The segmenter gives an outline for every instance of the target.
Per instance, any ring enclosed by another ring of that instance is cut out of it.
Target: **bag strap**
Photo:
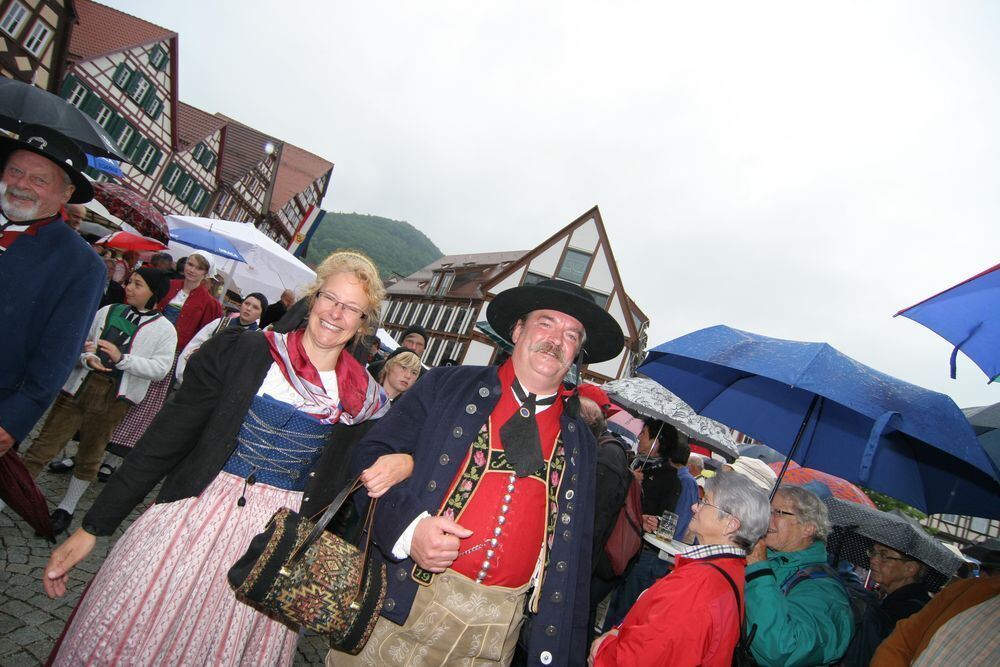
[[[756,634],[757,627],[756,624],[748,634],[745,630],[745,610],[742,605],[738,589],[734,581],[726,571],[713,563],[705,561],[705,564],[711,566],[722,574],[727,581],[731,588],[737,603],[737,608],[740,621],[739,623],[740,633],[738,644],[749,655],[750,646]]]
[[[355,491],[363,486],[359,476],[353,479],[336,497],[319,519],[310,533],[298,546],[289,560],[289,564],[297,561],[314,542],[320,537],[348,497]],[[369,515],[366,520],[366,524],[371,521],[372,511],[374,500],[369,506]]]

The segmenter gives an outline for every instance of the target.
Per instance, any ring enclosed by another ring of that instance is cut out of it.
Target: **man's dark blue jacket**
[[[496,367],[457,366],[429,370],[390,410],[356,446],[352,467],[355,473],[367,467],[383,454],[402,452],[413,454],[415,467],[410,478],[389,490],[379,501],[375,513],[372,540],[379,548],[375,553],[386,559],[388,586],[382,615],[400,625],[405,622],[419,585],[412,577],[414,562],[409,558],[396,562],[391,550],[402,533],[422,511],[436,515],[473,441],[500,399],[501,385]],[[529,625],[522,638],[527,637],[528,665],[582,665],[586,663],[594,499],[596,476],[596,441],[582,420],[564,413],[561,418],[561,435],[565,449],[566,465],[558,494],[558,518],[548,564],[544,574],[538,612],[525,620]]]

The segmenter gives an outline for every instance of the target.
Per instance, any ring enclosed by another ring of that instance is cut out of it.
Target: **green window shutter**
[[[82,111],[93,118],[96,118],[97,114],[103,106],[103,102],[99,96],[91,92],[87,94],[81,107]]]
[[[211,165],[214,164],[215,158],[215,154],[210,150],[206,149],[201,157],[199,161],[206,169],[211,169]]]
[[[124,144],[119,145],[123,153],[127,156],[131,155],[131,149],[140,138],[140,137],[133,127],[133,131],[131,135]],[[123,118],[120,118],[121,122],[118,132],[115,136],[116,140],[118,138],[126,125],[132,126]]]
[[[60,96],[67,100],[79,81],[78,78],[72,75],[67,75],[60,89]]]
[[[180,167],[176,163],[171,163],[165,170],[161,182],[165,190],[169,192],[173,192],[173,189],[169,188],[168,184],[173,177],[175,173],[179,171]]]
[[[149,144],[149,141],[137,135],[136,134],[137,139],[132,142],[132,146],[128,153],[129,157],[136,161],[137,161],[141,158]]]
[[[123,126],[124,120],[116,113],[113,111],[105,129],[108,135],[114,139],[118,136]]]
[[[151,175],[155,172],[159,165],[162,159],[163,154],[161,150],[157,148],[150,161],[145,173]]]
[[[120,63],[117,67],[113,76],[113,82],[118,87],[127,90],[132,82],[133,71],[124,63]]]
[[[187,185],[188,182],[192,180],[190,176],[186,173],[182,173],[175,186],[173,192],[178,199],[185,200],[180,198],[180,193],[182,193]]]

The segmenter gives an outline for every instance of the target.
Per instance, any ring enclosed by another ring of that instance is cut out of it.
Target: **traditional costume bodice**
[[[308,472],[319,458],[332,425],[322,423],[287,404],[266,396],[255,396],[237,437],[237,446],[222,470],[247,479],[250,483],[261,483],[286,490],[301,491],[305,488]]]

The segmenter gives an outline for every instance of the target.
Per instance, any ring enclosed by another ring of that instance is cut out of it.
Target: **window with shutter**
[[[127,89],[133,73],[131,69],[124,62],[118,65],[113,78],[114,84],[121,89]]]
[[[180,191],[176,193],[177,197],[183,201],[187,201],[193,189],[195,184],[193,180],[188,176],[180,187]]]
[[[27,7],[19,1],[14,0],[9,6],[0,23],[0,29],[12,37],[16,38],[24,24],[28,13]]]
[[[74,106],[81,108],[87,97],[88,97],[89,91],[83,84],[77,82],[73,84],[73,88],[67,97],[67,101]]]
[[[144,155],[146,150],[150,146],[150,142],[140,135],[136,135],[131,148],[127,154],[133,161],[137,168],[141,168],[138,164],[138,160]]]
[[[146,173],[149,173],[150,167],[157,152],[156,146],[151,143],[147,142],[139,158],[135,164],[138,169]]]
[[[145,77],[136,72],[130,84],[128,94],[130,98],[138,104],[142,104],[150,88],[150,83]]]
[[[165,174],[162,182],[164,189],[169,192],[173,193],[182,172],[181,168],[177,164],[173,163],[165,170]]]
[[[37,57],[40,57],[48,45],[53,33],[53,29],[40,19],[37,19],[28,38],[24,43],[24,48]]]
[[[157,44],[150,52],[149,61],[154,68],[158,70],[163,70],[166,66],[168,62],[168,58],[167,53],[164,48]]]
[[[116,140],[119,146],[126,155],[128,155],[134,139],[136,135],[133,127],[128,122],[121,118],[121,125]]]
[[[99,96],[89,91],[80,108],[86,114],[96,119],[99,113],[105,106]]]
[[[157,95],[151,93],[147,101],[143,106],[145,113],[155,120],[158,118],[162,110],[163,103]]]
[[[200,186],[196,186],[192,195],[189,200],[189,205],[192,210],[197,213],[200,213],[205,201],[206,195],[205,189]]]

